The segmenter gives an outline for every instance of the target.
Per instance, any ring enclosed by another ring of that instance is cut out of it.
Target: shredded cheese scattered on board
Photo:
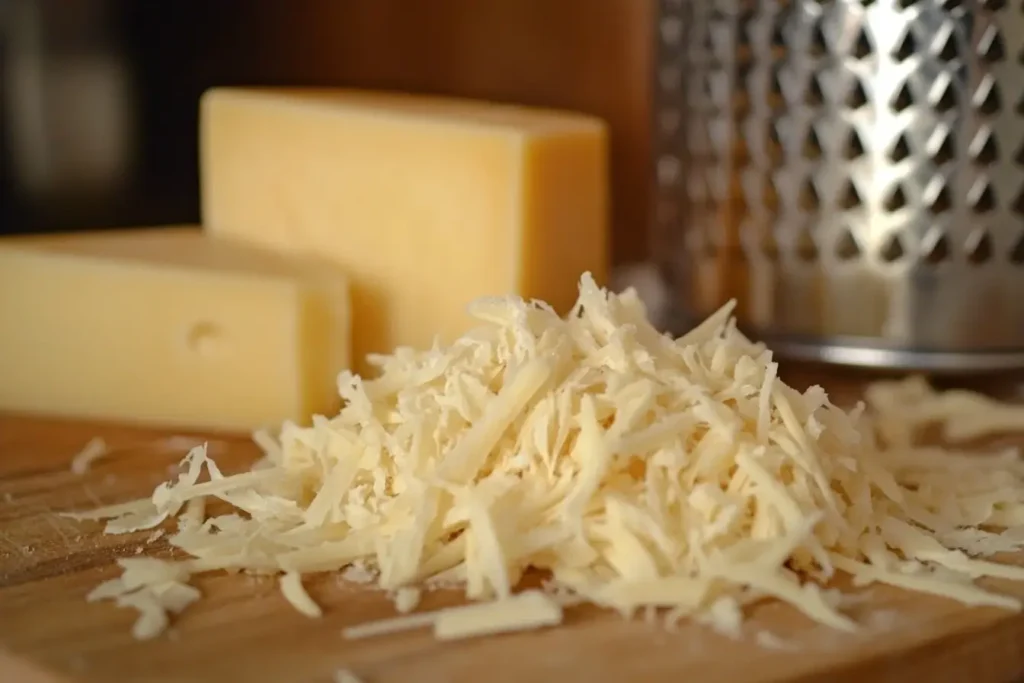
[[[301,576],[295,572],[287,572],[282,575],[280,582],[281,591],[287,601],[300,613],[311,618],[317,618],[322,616],[322,610],[306,591],[301,581]]]
[[[400,613],[405,614],[414,610],[419,603],[421,597],[421,593],[420,589],[413,587],[402,587],[394,594],[394,602],[396,610]]]
[[[542,591],[533,588],[499,600],[442,609],[418,614],[394,617],[365,623],[346,629],[343,633],[348,639],[357,639],[431,627],[438,640],[452,640],[473,636],[521,631],[558,624],[562,621],[563,610],[556,600]]]
[[[201,445],[188,453],[177,481],[159,486],[149,499],[76,516],[107,520],[108,534],[151,529],[183,513],[187,519],[168,540],[193,558],[174,565],[125,565],[125,575],[95,594],[141,610],[137,636],[154,636],[193,596],[184,582],[189,574],[226,569],[282,573],[281,590],[297,610],[314,618],[322,612],[301,587],[302,574],[339,570],[394,592],[400,612],[414,609],[420,585],[460,583],[470,599],[488,604],[430,614],[412,614],[346,631],[350,638],[432,625],[441,639],[559,624],[562,605],[584,600],[630,615],[664,609],[666,624],[693,618],[728,634],[739,634],[745,605],[768,596],[788,603],[814,621],[844,631],[858,628],[827,585],[838,571],[860,584],[879,582],[977,605],[1019,609],[1020,601],[973,584],[982,575],[1024,580],[1024,569],[975,557],[1024,547],[1024,465],[1016,452],[979,455],[922,444],[923,430],[938,424],[952,441],[1024,427],[1024,409],[965,392],[937,393],[919,379],[875,384],[851,413],[834,406],[819,386],[801,393],[785,384],[769,350],[738,333],[728,305],[678,340],[662,335],[650,325],[636,293],[610,294],[584,275],[576,308],[562,319],[544,304],[511,298],[479,300],[469,308],[480,325],[454,344],[372,358],[381,371],[374,380],[343,373],[337,383],[345,405],[339,415],[256,435],[266,457],[250,471],[226,477]],[[514,587],[528,568],[550,572],[549,593],[514,594]],[[206,518],[204,500],[224,500],[238,512]]]

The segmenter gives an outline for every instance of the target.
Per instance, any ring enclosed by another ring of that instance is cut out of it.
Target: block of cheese
[[[0,239],[0,410],[28,412],[231,431],[275,425],[288,418],[306,423],[311,413],[334,414],[337,374],[349,365],[349,296],[347,280],[334,265],[307,259],[294,260],[263,250],[211,238],[193,226]]]
[[[600,282],[607,267],[608,180],[606,127],[601,120],[580,114],[442,98],[342,90],[222,89],[207,91],[201,102],[201,177],[203,225],[211,233],[290,253],[311,252],[336,261],[351,278],[353,290],[353,358],[358,370],[367,370],[361,359],[366,352],[389,352],[398,345],[429,347],[436,337],[452,340],[469,323],[464,304],[482,296],[513,294],[545,300],[564,313],[575,301],[581,272],[590,270]]]

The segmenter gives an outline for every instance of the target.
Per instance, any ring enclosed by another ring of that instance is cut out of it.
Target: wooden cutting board
[[[87,604],[83,596],[99,582],[118,574],[115,557],[169,552],[164,541],[147,542],[148,534],[101,536],[97,523],[72,521],[55,514],[147,496],[193,442],[209,438],[211,451],[226,471],[238,471],[257,454],[244,438],[201,436],[0,415],[0,681],[27,683],[142,682],[328,683],[336,669],[347,668],[367,683],[445,683],[544,680],[618,683],[629,680],[724,683],[905,681],[1003,683],[1024,674],[1024,615],[989,609],[967,609],[949,601],[878,587],[868,588],[849,612],[865,626],[858,635],[841,634],[811,623],[778,603],[756,607],[742,643],[720,637],[689,623],[672,633],[640,620],[629,622],[591,608],[570,609],[565,626],[556,629],[442,644],[434,642],[427,631],[347,642],[339,633],[346,626],[394,614],[389,601],[374,589],[343,584],[331,575],[310,582],[310,592],[325,608],[325,617],[314,621],[298,614],[277,594],[276,582],[239,575],[212,575],[196,580],[205,597],[176,620],[170,633],[151,642],[134,642],[129,633],[135,614],[107,603]],[[70,460],[94,436],[105,439],[110,453],[81,476],[70,471]],[[426,595],[423,610],[458,602],[456,593],[440,591]],[[757,633],[766,631],[785,646],[777,650],[756,645]],[[1024,586],[993,582],[993,586],[1024,597]]]

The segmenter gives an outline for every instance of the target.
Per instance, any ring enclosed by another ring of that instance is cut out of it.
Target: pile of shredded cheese
[[[369,381],[344,372],[338,380],[345,407],[336,417],[314,417],[309,428],[286,423],[276,438],[260,437],[267,456],[248,472],[225,477],[201,446],[190,451],[178,480],[158,486],[150,499],[83,514],[79,518],[107,519],[108,534],[150,529],[179,517],[171,543],[192,558],[177,562],[140,558],[123,560],[124,575],[98,587],[91,598],[111,598],[142,611],[135,635],[151,638],[199,594],[186,583],[191,574],[223,569],[279,574],[282,592],[301,613],[316,618],[322,610],[303,589],[302,575],[356,568],[394,596],[400,612],[414,611],[422,584],[458,583],[475,605],[426,614],[410,614],[349,630],[350,637],[427,626],[446,638],[557,624],[566,601],[588,601],[627,614],[656,610],[670,625],[689,617],[735,633],[746,604],[769,596],[788,603],[822,625],[849,631],[857,627],[825,587],[838,571],[860,584],[879,582],[977,605],[1019,609],[1019,600],[977,587],[972,579],[987,576],[1024,580],[1024,569],[975,558],[1024,547],[1024,465],[1015,451],[978,455],[920,444],[921,431],[938,423],[951,441],[1024,426],[1024,409],[963,392],[937,393],[919,380],[874,385],[852,413],[834,406],[819,386],[801,393],[783,383],[770,351],[737,332],[729,304],[679,340],[652,328],[634,291],[610,295],[585,274],[576,307],[563,319],[543,303],[512,298],[479,300],[469,309],[480,325],[452,344],[373,358],[381,374]],[[514,594],[516,583],[529,567],[551,573],[546,589]],[[237,512],[207,518],[203,501],[216,498],[231,504]]]

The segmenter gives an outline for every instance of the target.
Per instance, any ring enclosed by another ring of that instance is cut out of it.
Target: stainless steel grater
[[[656,231],[666,239],[660,250],[685,314],[701,318],[732,296],[740,300],[739,320],[784,355],[846,364],[954,371],[1024,368],[1024,5],[1004,0],[659,0],[656,121]]]

